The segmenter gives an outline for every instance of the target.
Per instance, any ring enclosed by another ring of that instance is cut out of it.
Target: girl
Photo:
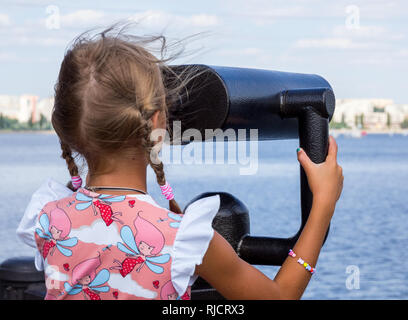
[[[254,267],[239,258],[229,243],[210,226],[219,208],[219,196],[208,197],[191,203],[182,214],[164,174],[163,165],[158,156],[160,142],[155,142],[150,138],[154,130],[166,130],[169,110],[187,83],[200,74],[191,68],[176,76],[166,64],[170,59],[159,59],[143,47],[155,40],[163,39],[161,54],[166,50],[164,37],[140,38],[126,35],[122,32],[113,34],[113,27],[92,38],[82,35],[73,44],[64,56],[55,90],[55,103],[52,118],[53,126],[60,140],[62,152],[72,179],[68,189],[52,180],[47,181],[34,195],[17,232],[30,245],[41,248],[42,240],[33,231],[38,225],[39,212],[48,212],[58,204],[64,208],[72,223],[71,234],[77,236],[78,242],[69,258],[57,252],[45,261],[36,255],[36,267],[42,269],[44,263],[59,267],[59,278],[71,284],[59,293],[58,299],[81,298],[75,293],[74,282],[68,268],[93,257],[99,252],[98,268],[111,271],[105,290],[97,294],[100,299],[153,299],[181,297],[191,297],[191,286],[199,275],[228,299],[300,299],[312,275],[330,221],[342,190],[343,178],[342,169],[337,163],[337,144],[330,136],[328,157],[324,163],[315,165],[302,149],[298,149],[297,156],[306,173],[313,196],[313,204],[309,219],[298,240],[274,279],[270,279]],[[153,169],[162,192],[169,201],[170,211],[161,207],[146,193],[146,171],[148,164]],[[84,189],[75,158],[78,154],[86,161],[88,172]],[[91,201],[106,205],[98,207],[102,215],[92,214]],[[120,212],[122,218],[109,220],[109,226],[104,222],[114,212]],[[169,80],[165,87],[163,77],[165,73]],[[138,263],[137,272],[131,272]],[[137,220],[142,212],[143,220]],[[171,221],[166,217],[177,217]]]

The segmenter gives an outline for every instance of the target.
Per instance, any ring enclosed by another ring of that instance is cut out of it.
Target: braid
[[[147,160],[149,164],[153,170],[156,176],[157,183],[161,186],[165,185],[166,181],[164,170],[163,162],[159,158],[158,153],[158,149],[154,148],[155,144],[150,138],[151,131],[151,121],[147,121],[146,124],[148,135],[145,137],[144,142]],[[169,207],[170,211],[177,213],[181,213],[182,211],[174,198],[171,200],[169,200]]]
[[[78,176],[79,174],[79,170],[72,155],[72,151],[68,144],[64,143],[62,141],[60,142],[62,151],[61,157],[66,161],[69,172],[71,177]],[[67,187],[74,191],[76,191],[72,184],[72,181],[68,181]]]

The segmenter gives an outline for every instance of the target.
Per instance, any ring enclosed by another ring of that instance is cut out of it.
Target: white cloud
[[[384,43],[392,41],[399,41],[405,38],[405,35],[402,33],[393,31],[380,25],[361,25],[357,28],[349,29],[344,25],[339,25],[334,28],[332,34],[337,37],[348,37],[354,39],[357,41],[376,41],[379,43]]]
[[[218,53],[216,54],[230,56],[232,55],[237,56],[243,56],[241,55],[248,56],[259,55],[264,53],[264,51],[262,49],[253,47],[247,47],[249,48],[237,49],[222,49],[216,52]]]
[[[374,0],[368,1],[362,0],[354,0],[353,4],[357,5],[360,9],[362,18],[369,19],[377,19],[381,20],[385,18],[394,18],[403,16],[407,17],[408,4],[406,0],[392,0],[394,1]],[[345,4],[348,5],[349,3]]]
[[[65,15],[61,15],[61,27],[77,27],[93,25],[101,25],[106,23],[107,15],[105,12],[96,10],[91,10],[79,10]]]
[[[308,38],[304,39],[296,40],[295,47],[300,48],[339,48],[344,49],[353,48],[355,44],[353,43],[351,39],[347,38]]]
[[[215,26],[219,24],[219,20],[217,16],[213,15],[201,14],[197,15],[194,15],[189,18],[187,18],[187,21],[190,21],[192,25],[202,27]]]
[[[157,296],[157,292],[149,290],[144,288],[135,281],[130,278],[130,276],[123,278],[120,274],[116,273],[111,273],[110,278],[107,284],[112,288],[114,288],[126,293],[140,297],[143,297],[148,299],[152,299]]]
[[[254,55],[261,54],[263,51],[260,49],[259,48],[255,48],[251,47],[252,48],[246,48],[241,51],[242,54],[245,55]]]
[[[334,1],[320,0],[253,0],[249,1],[241,0],[223,0],[229,5],[228,9],[235,13],[246,15],[252,15],[254,19],[271,18],[315,18],[320,19],[329,17],[334,18],[345,17],[346,13],[345,8],[350,5],[356,6],[360,9],[362,17],[366,19],[378,19],[391,18],[401,16],[407,16],[408,3],[404,0],[395,0],[391,1],[377,0],[355,0],[351,1],[347,0],[338,0]]]
[[[15,62],[20,61],[16,55],[11,53],[4,52],[0,52],[0,62]]]
[[[408,49],[400,49],[402,50],[398,50],[395,55],[398,57],[407,58],[408,58]]]
[[[303,19],[308,18],[321,18],[321,12],[324,11],[325,17],[334,15],[333,10],[329,10],[330,5],[328,1],[322,1],[317,7],[321,10],[316,10],[316,5],[309,3],[314,0],[303,1],[295,0],[290,1],[282,0],[253,0],[249,1],[237,0],[224,0],[224,3],[227,3],[229,12],[233,15],[240,16],[249,21],[257,25],[267,25],[271,23],[275,23],[278,19],[295,18]],[[335,14],[339,15],[344,13],[343,12]]]
[[[304,17],[310,14],[306,7],[298,6],[282,7],[274,6],[270,8],[260,6],[256,10],[252,5],[249,11],[246,12],[248,15],[256,17],[258,19],[262,19],[265,21],[265,19],[288,18],[289,17]]]
[[[53,46],[64,46],[67,44],[67,40],[65,40],[59,37],[50,37],[46,36],[42,37],[38,36],[31,36],[27,34],[28,35],[23,35],[15,39],[14,43],[25,46],[26,45],[37,45],[46,47]]]
[[[170,25],[181,28],[192,27],[210,27],[215,26],[220,24],[219,18],[215,15],[201,14],[196,14],[189,16],[176,15],[162,11],[149,10],[144,12],[134,14],[128,19],[140,22],[142,26],[151,27],[162,27],[165,25]]]
[[[361,25],[357,28],[350,29],[345,26],[347,25],[341,25],[334,27],[332,34],[335,36],[340,37],[346,37],[344,36],[356,38],[372,39],[384,37],[386,35],[387,31],[384,27],[377,25],[378,26],[370,25]]]
[[[102,219],[98,219],[93,222],[90,226],[82,226],[77,229],[72,229],[70,234],[70,238],[74,237],[78,237],[81,241],[89,243],[94,243],[98,245],[107,245],[112,244],[116,245],[118,241],[119,242],[123,242],[118,231],[116,224],[111,224],[108,228]]]
[[[354,29],[349,29],[344,25],[337,25],[332,30],[329,36],[318,38],[308,38],[298,39],[294,44],[294,48],[323,48],[346,49],[378,49],[379,47],[384,46],[393,41],[398,41],[406,37],[401,33],[396,34],[384,27],[379,25],[362,25]]]
[[[18,25],[12,24],[9,16],[0,12],[0,46],[18,45],[19,46],[66,47],[73,38],[81,32],[90,29],[95,29],[95,32],[115,23],[121,21],[127,20],[140,22],[139,31],[145,32],[156,31],[170,25],[180,30],[188,30],[192,28],[214,27],[220,24],[219,18],[215,15],[200,13],[185,15],[180,15],[169,13],[161,10],[149,10],[134,14],[130,11],[125,13],[110,12],[106,10],[83,9],[71,12],[66,14],[61,10],[50,13],[45,11],[42,17],[37,19],[28,19]],[[56,23],[54,28],[49,27],[51,20]],[[2,61],[10,60],[10,57],[1,57]]]
[[[0,27],[6,27],[11,25],[11,21],[8,15],[4,14],[1,14],[0,12]]]
[[[146,26],[156,26],[161,25],[159,26],[169,23],[171,20],[171,15],[166,13],[167,12],[149,10],[144,12],[134,14],[128,18],[129,20],[136,21],[145,25]]]
[[[0,46],[5,47],[17,45],[18,46],[38,46],[45,47],[56,46],[65,47],[73,37],[73,33],[69,33],[67,29],[57,30],[52,30],[50,31],[45,29],[45,23],[42,19],[41,21],[31,22],[27,22],[23,24],[17,25],[14,24],[6,28],[0,28]]]

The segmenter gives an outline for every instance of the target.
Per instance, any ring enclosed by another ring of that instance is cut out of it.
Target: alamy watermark
[[[45,20],[45,24],[46,28],[51,30],[56,29],[60,29],[60,19],[61,21],[60,15],[60,11],[58,6],[54,5],[50,5],[45,8],[46,15],[47,13],[47,17]]]
[[[349,290],[353,290],[360,289],[360,270],[358,266],[354,265],[348,265],[346,268],[346,274],[350,274],[346,279],[345,284],[347,289]]]
[[[358,6],[356,5],[347,5],[345,9],[346,14],[347,14],[345,22],[345,27],[350,30],[355,30],[360,28],[360,10]]]
[[[207,165],[218,164],[239,165],[239,175],[253,175],[257,173],[258,169],[258,129],[240,129],[236,130],[230,129],[225,130],[217,129],[204,129],[204,137],[198,129],[190,128],[181,133],[181,121],[173,121],[173,143],[177,145],[184,141],[190,141],[190,143],[180,148],[163,148],[163,143],[170,145],[170,133],[165,129],[157,129],[153,130],[150,137],[152,141],[156,142],[150,155],[152,162],[156,164],[163,162],[163,164],[170,164]],[[157,156],[161,149],[161,157]]]

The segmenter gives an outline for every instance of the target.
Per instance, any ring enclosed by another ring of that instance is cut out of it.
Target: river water
[[[317,270],[305,292],[302,299],[408,299],[408,273],[406,263],[408,259],[408,137],[400,135],[368,135],[359,139],[340,136],[336,139],[339,146],[338,162],[342,165],[345,178],[343,191],[331,223],[330,233],[320,255]],[[231,193],[245,203],[249,209],[251,222],[251,235],[282,237],[289,237],[296,232],[300,224],[299,167],[296,157],[297,140],[259,142],[256,174],[240,176],[241,162],[234,164],[169,164],[165,166],[167,179],[171,182],[179,203],[183,206],[192,198],[204,191],[223,191]],[[69,178],[64,161],[58,157],[60,153],[57,137],[53,134],[31,133],[0,133],[0,173],[1,179],[0,224],[0,260],[21,255],[33,255],[33,250],[19,241],[14,232],[33,192],[48,176],[65,183]],[[153,173],[148,171],[148,191],[159,203],[166,205],[155,182]],[[272,279],[279,268],[272,266],[256,266]]]

